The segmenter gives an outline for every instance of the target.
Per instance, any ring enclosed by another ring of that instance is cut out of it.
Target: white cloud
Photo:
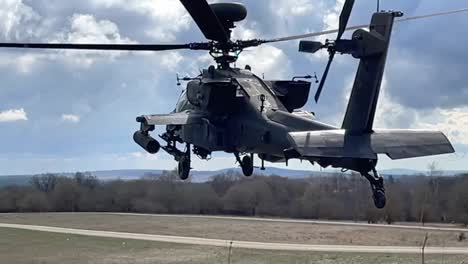
[[[141,0],[137,1],[129,0],[91,0],[91,3],[98,7],[113,8],[117,8],[137,13],[151,18],[154,22],[154,26],[151,30],[147,30],[145,33],[156,40],[161,41],[174,41],[176,37],[175,34],[181,31],[189,29],[191,19],[179,1],[169,0]]]
[[[260,76],[264,74],[267,79],[284,78],[290,74],[291,70],[291,63],[287,55],[280,49],[270,45],[264,45],[251,50],[246,51],[242,54],[238,60],[237,65],[243,68],[247,63],[251,66],[253,72]]]
[[[137,43],[128,38],[122,37],[116,24],[108,20],[97,20],[93,15],[85,14],[74,14],[70,19],[70,27],[69,32],[63,32],[56,34],[55,38],[53,38],[52,42],[76,43],[88,43],[111,44],[113,43],[126,44]],[[65,55],[65,61],[71,63],[81,66],[88,67],[95,63],[98,58],[104,58],[113,59],[125,52],[105,51],[61,51],[62,55]]]
[[[418,117],[418,126],[422,128],[433,129],[437,129],[443,131],[448,137],[451,140],[455,143],[461,144],[468,145],[468,107],[463,107],[459,108],[445,109],[435,109],[427,113],[421,113]]]
[[[418,110],[401,105],[388,95],[386,91],[389,88],[387,80],[384,78],[380,95],[380,99],[377,108],[375,122],[375,127],[386,128],[402,128],[429,129],[440,130],[453,142],[451,143],[468,145],[468,130],[466,129],[468,126],[468,107],[460,107],[445,109],[438,108],[427,110]]]
[[[71,17],[70,22],[71,32],[66,35],[65,40],[70,42],[81,43],[81,42],[88,43],[101,42],[99,43],[125,42],[131,42],[129,39],[123,38],[120,36],[118,27],[112,22],[108,20],[97,20],[93,15],[87,14],[75,14]]]
[[[45,34],[47,30],[43,27],[38,28],[37,31],[41,31],[39,42],[64,43],[99,43],[106,44],[119,43],[124,44],[137,43],[123,36],[122,37],[116,24],[108,20],[97,20],[93,15],[85,14],[74,14],[69,20],[69,27],[59,32],[49,32]],[[66,51],[61,50],[54,52],[28,52],[19,56],[15,56],[7,53],[0,54],[0,65],[15,65],[19,72],[23,74],[29,73],[34,66],[39,62],[47,61],[52,62],[60,61],[72,65],[86,68],[92,66],[98,59],[113,59],[127,52],[87,51]],[[28,32],[28,28],[33,28],[26,21],[15,19],[11,22],[8,27],[0,28],[4,35],[10,36],[15,32],[15,40],[27,42],[27,36],[32,35]],[[36,24],[46,23],[40,17],[37,17]],[[0,10],[0,18],[7,16],[4,11]]]
[[[81,119],[81,117],[77,115],[69,114],[63,114],[62,117],[62,121],[72,123],[79,123]]]
[[[339,26],[339,17],[341,13],[345,0],[336,0],[336,3],[330,8],[324,7],[322,13],[324,14],[321,19],[323,24],[322,31],[337,29]],[[306,56],[312,60],[318,59],[323,60],[328,57],[328,52],[327,54],[326,49],[322,49],[322,50],[308,56]],[[320,42],[325,43],[327,39],[335,40],[337,34],[328,34],[326,35],[322,35],[314,38],[314,40]],[[340,62],[339,56],[335,57],[335,62]]]
[[[318,1],[304,0],[290,0],[286,1],[273,1],[272,4],[273,11],[279,16],[281,17],[286,16],[304,16],[309,14],[313,11],[315,10],[314,5],[315,4],[316,6],[317,2]]]
[[[164,53],[159,56],[159,63],[164,67],[169,70],[175,70],[183,60],[184,59],[182,55],[178,52],[166,52],[168,53]]]
[[[233,31],[232,38],[233,39],[238,39],[245,40],[259,38],[259,34],[253,29],[256,25],[256,23],[252,23],[248,25],[244,24],[242,24],[236,27],[237,28]]]
[[[4,53],[0,52],[0,66],[10,68],[13,66],[20,74],[26,74],[30,73],[41,59],[44,60],[48,58],[46,54],[35,54],[31,53],[21,54],[20,55],[12,53]]]
[[[388,82],[384,75],[382,82],[378,105],[377,106],[374,126],[381,128],[412,128],[410,127],[414,122],[417,114],[414,110],[406,108],[398,103],[389,96],[387,89],[391,89],[391,87],[388,87]]]
[[[0,122],[6,122],[23,121],[28,120],[27,115],[27,114],[23,108],[19,108],[21,109],[13,109],[7,110],[0,112]]]
[[[30,6],[26,5],[20,0],[1,0],[0,3],[1,6],[0,11],[0,21],[3,21],[0,24],[0,30],[2,37],[8,40],[13,39],[19,39],[34,36],[40,32],[34,30],[41,18],[40,15],[35,12]]]

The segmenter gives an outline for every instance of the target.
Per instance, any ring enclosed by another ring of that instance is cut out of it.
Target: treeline
[[[76,173],[74,177],[67,177],[49,174],[33,177],[29,186],[13,186],[0,188],[0,212],[127,212],[183,214],[222,214],[256,216],[272,216],[317,219],[356,220],[372,222],[383,221],[390,223],[395,221],[452,222],[468,224],[468,174],[455,177],[422,176],[390,177],[386,178],[387,206],[382,210],[375,209],[371,197],[369,183],[358,175],[338,174],[333,176],[313,177],[302,179],[290,179],[278,176],[255,176],[247,178],[231,172],[216,176],[204,183],[184,182],[178,180],[175,172],[168,171],[160,175],[148,175],[139,180],[125,181],[120,180],[110,181],[101,181],[92,175],[85,173]]]

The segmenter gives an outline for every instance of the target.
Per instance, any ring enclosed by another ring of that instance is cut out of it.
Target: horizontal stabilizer
[[[374,132],[357,135],[355,134],[346,134],[346,130],[328,130],[324,131],[294,132],[289,133],[291,142],[296,151],[303,157],[323,157],[346,158],[358,158],[375,159],[378,154],[386,154],[392,159],[401,159],[442,154],[453,153],[454,150],[450,142],[442,132],[429,130],[375,130]]]
[[[165,114],[145,115],[141,116],[137,118],[137,122],[143,122],[147,125],[183,125],[200,123],[206,116],[205,114],[197,112],[178,112],[176,113]]]

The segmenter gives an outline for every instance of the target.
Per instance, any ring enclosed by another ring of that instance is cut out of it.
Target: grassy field
[[[55,264],[68,263],[75,264],[113,263],[117,264],[136,263],[142,264],[159,263],[228,263],[228,248],[183,245],[135,240],[112,239],[22,230],[0,228],[0,263],[33,264]],[[271,251],[240,249],[232,249],[231,263],[299,263],[338,264],[350,263],[363,264],[377,263],[381,264],[400,263],[420,263],[420,255],[372,254],[338,254],[334,253]],[[427,263],[462,263],[467,256],[452,256],[431,255],[426,257]]]
[[[124,232],[187,236],[233,240],[288,243],[323,244],[358,245],[407,246],[420,246],[426,231],[393,229],[374,227],[344,226],[303,223],[293,223],[249,221],[230,219],[191,218],[177,217],[155,216],[118,215],[89,213],[73,214],[0,214],[0,223],[28,224],[87,229]],[[458,241],[459,232],[435,231],[430,231],[427,246],[436,246],[468,247],[468,240]]]

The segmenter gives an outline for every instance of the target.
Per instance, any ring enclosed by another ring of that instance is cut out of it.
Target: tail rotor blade
[[[339,41],[346,30],[347,25],[354,5],[355,0],[346,0],[343,7],[339,20],[339,26],[338,33],[336,41]],[[332,63],[336,52],[333,48],[329,49],[329,60],[326,67],[315,96],[315,100],[317,103],[319,99],[322,91]]]
[[[355,0],[346,0],[346,1],[344,4],[342,11],[340,15],[339,22],[339,28],[338,33],[337,40],[340,40],[342,36],[345,31],[351,14]]]
[[[315,95],[315,100],[317,103],[319,99],[325,83],[330,67],[335,55],[335,51],[331,51],[330,53],[329,60],[325,69],[324,73],[322,77],[318,88]]]

